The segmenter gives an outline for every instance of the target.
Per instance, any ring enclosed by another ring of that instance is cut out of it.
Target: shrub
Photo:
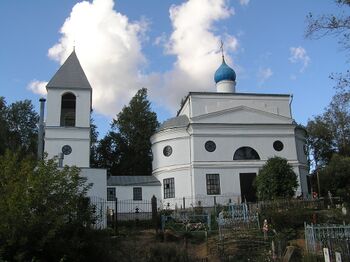
[[[290,198],[294,196],[298,184],[296,175],[293,170],[291,165],[289,165],[286,159],[278,157],[274,157],[269,159],[259,172],[259,174],[256,179],[254,183],[257,189],[257,193],[259,200],[271,200],[279,198]]]

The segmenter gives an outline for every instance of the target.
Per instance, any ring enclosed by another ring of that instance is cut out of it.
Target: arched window
[[[61,107],[61,114],[60,125],[63,126],[75,126],[76,114],[76,97],[74,94],[70,93],[67,93],[62,96]]]
[[[233,160],[260,160],[260,157],[257,152],[253,148],[249,147],[241,147],[235,151],[233,158]]]

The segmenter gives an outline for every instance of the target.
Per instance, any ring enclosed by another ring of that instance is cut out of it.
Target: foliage
[[[349,14],[345,11],[349,11],[350,5],[350,0],[334,0],[339,6],[340,10],[340,14],[332,14],[322,15],[315,18],[311,12],[307,17],[307,23],[308,23],[305,34],[306,38],[311,38],[318,39],[327,36],[338,38],[338,42],[342,49],[350,53],[350,18]],[[350,71],[348,70],[344,73],[336,73],[331,75],[331,78],[337,80],[337,86],[341,89],[345,89],[346,87],[350,88]]]
[[[86,179],[79,176],[79,169],[75,167],[65,167],[60,170],[54,160],[35,162],[28,159],[20,160],[19,155],[7,151],[0,159],[0,260],[11,261],[28,261],[32,260],[47,261],[57,261],[61,259],[71,261],[87,260],[96,255],[105,252],[98,248],[98,243],[94,242],[102,237],[101,233],[93,230],[89,227],[94,221],[92,209],[85,195],[90,186],[86,184]]]
[[[7,131],[6,113],[6,102],[4,97],[0,97],[0,155],[1,155],[5,152],[6,148],[7,135],[8,129]]]
[[[187,97],[187,95],[183,97],[180,102],[180,107],[178,111],[177,112],[177,116],[179,114],[186,101]]]
[[[307,132],[307,144],[309,149],[309,153],[311,153],[314,166],[323,165],[328,162],[334,152],[332,139],[333,135],[328,124],[326,122],[322,116],[317,116],[313,119],[308,121],[307,128],[306,126]]]
[[[268,200],[280,198],[289,198],[294,196],[298,184],[296,175],[293,170],[291,166],[286,159],[278,157],[274,157],[268,159],[265,165],[261,168],[257,177],[255,181],[255,185],[257,189],[257,193],[259,200]]]
[[[22,156],[26,155],[30,155],[35,156],[37,152],[37,125],[39,118],[30,100],[19,101],[7,106],[4,97],[0,97],[0,154],[2,154],[8,149],[12,151],[16,151],[20,152]]]
[[[296,237],[296,230],[304,228],[304,222],[311,223],[313,218],[313,214],[315,211],[311,209],[296,207],[292,207],[294,208],[285,209],[265,208],[258,214],[261,219],[261,225],[264,219],[267,219],[271,230],[275,230],[277,235],[277,233],[280,234],[291,235],[286,238],[291,239]]]
[[[98,165],[102,167],[107,167],[110,174],[115,175],[151,175],[152,169],[152,159],[150,138],[151,136],[159,126],[157,119],[156,113],[151,111],[151,105],[147,98],[147,89],[141,88],[131,100],[128,106],[125,106],[111,125],[112,130],[100,141],[97,150]]]
[[[350,92],[342,92],[344,93],[339,93],[334,96],[330,104],[322,115],[317,116],[308,122],[307,126],[308,136],[307,142],[311,153],[313,157],[314,165],[317,167],[327,165],[335,152],[343,156],[350,156]]]
[[[335,154],[327,166],[319,171],[319,175],[321,187],[321,195],[326,196],[329,190],[333,196],[339,196],[343,198],[348,201],[350,201],[350,157],[345,157]]]
[[[97,131],[97,127],[94,122],[94,120],[92,117],[90,120],[90,166],[93,167],[98,167],[97,153],[98,139],[99,132]]]

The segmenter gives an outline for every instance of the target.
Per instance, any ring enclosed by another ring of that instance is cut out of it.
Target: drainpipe
[[[58,167],[62,168],[63,167],[63,163],[64,155],[63,153],[59,153],[58,156]]]
[[[39,121],[38,140],[38,147],[37,156],[38,160],[42,160],[43,159],[44,145],[44,117],[45,103],[46,99],[45,98],[41,98],[39,99],[40,103],[40,114]]]
[[[190,165],[190,171],[191,189],[191,201],[192,207],[193,207],[195,203],[193,202],[194,198],[194,187],[193,189],[194,181],[193,171],[192,154],[192,147],[191,145],[192,141],[192,137],[188,129],[190,125],[190,123],[186,129],[187,134],[188,132],[189,138],[189,147]],[[193,118],[192,117],[191,99],[191,96],[189,96],[189,119]]]

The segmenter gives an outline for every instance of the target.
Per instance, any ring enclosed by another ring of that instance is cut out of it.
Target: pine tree
[[[147,89],[142,87],[131,100],[128,106],[125,106],[111,125],[112,130],[101,140],[97,149],[98,158],[98,162],[101,167],[107,167],[110,175],[151,175],[152,171],[152,158],[150,137],[155,132],[159,125],[156,113],[151,110],[151,104],[147,98]]]

